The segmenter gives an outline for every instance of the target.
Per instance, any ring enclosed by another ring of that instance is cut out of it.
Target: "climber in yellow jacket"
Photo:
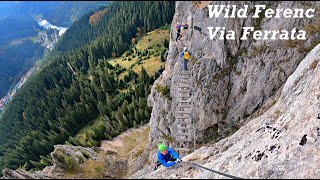
[[[183,58],[182,62],[182,66],[184,70],[187,70],[187,64],[190,58],[190,57],[192,54],[190,51],[189,52],[185,46],[183,52],[180,53],[180,58]]]

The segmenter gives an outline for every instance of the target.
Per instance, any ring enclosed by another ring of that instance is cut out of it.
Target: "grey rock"
[[[51,179],[50,177],[42,173],[36,172],[38,173],[30,173],[26,171],[21,169],[15,170],[8,169],[4,169],[2,173],[3,173],[3,177],[0,178],[3,179]]]

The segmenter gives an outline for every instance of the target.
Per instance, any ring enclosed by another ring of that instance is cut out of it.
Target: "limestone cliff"
[[[308,131],[310,123],[314,126],[312,118],[317,114],[315,107],[308,107],[315,103],[316,99],[311,99],[311,94],[317,85],[315,73],[319,71],[317,67],[315,70],[309,69],[309,64],[313,63],[313,69],[317,66],[318,60],[316,50],[303,63],[302,61],[306,56],[319,42],[319,30],[316,25],[319,24],[319,11],[315,11],[315,18],[297,18],[279,19],[275,18],[267,19],[263,17],[254,20],[252,8],[257,4],[265,4],[270,8],[302,8],[319,7],[320,2],[235,2],[221,1],[205,2],[176,2],[176,7],[171,29],[171,37],[165,70],[160,78],[156,81],[148,98],[148,104],[153,107],[150,123],[151,129],[148,149],[150,162],[155,163],[156,143],[164,142],[173,147],[176,134],[175,110],[177,106],[177,87],[181,65],[179,54],[185,46],[193,52],[193,56],[188,65],[189,70],[191,74],[190,79],[193,85],[191,90],[192,114],[195,124],[197,145],[222,139],[231,134],[236,130],[240,128],[233,136],[233,140],[229,138],[222,140],[217,144],[212,146],[212,151],[217,153],[222,148],[226,149],[236,143],[240,145],[234,146],[234,152],[226,154],[220,152],[221,160],[213,161],[212,166],[220,163],[232,172],[240,171],[240,174],[248,177],[260,174],[257,166],[249,173],[245,171],[246,167],[237,166],[240,169],[232,169],[234,161],[226,160],[237,157],[244,162],[245,157],[256,159],[262,158],[271,149],[276,152],[278,148],[284,149],[299,140],[308,132],[297,133],[303,131]],[[303,41],[287,40],[255,40],[251,39],[244,41],[240,40],[242,28],[251,26],[263,30],[275,30],[284,29],[290,31],[294,28],[307,30],[307,40]],[[249,14],[247,19],[208,18],[208,4],[228,4],[243,7],[244,4],[249,5]],[[236,32],[236,40],[221,40],[217,39],[209,40],[208,31],[209,26],[223,26]],[[189,23],[189,28],[184,32],[180,42],[175,41],[176,34],[175,26],[177,22]],[[255,149],[250,155],[246,154],[241,149],[245,144],[250,142]],[[272,143],[268,140],[273,136],[267,137],[268,131],[282,141]],[[165,94],[158,90],[160,86],[169,88],[171,93]],[[193,26],[201,27],[201,31],[195,30]],[[282,134],[291,135],[282,140]],[[315,148],[311,148],[309,153],[316,152]],[[269,172],[269,177],[278,174]],[[306,137],[317,138],[310,134]],[[287,133],[283,133],[285,124]],[[283,159],[277,163],[285,163]],[[294,136],[290,131],[297,132]],[[302,94],[307,96],[305,101]],[[283,120],[287,117],[287,123]],[[275,166],[276,162],[270,163]],[[294,80],[297,75],[299,79]],[[306,78],[303,82],[301,78]]]

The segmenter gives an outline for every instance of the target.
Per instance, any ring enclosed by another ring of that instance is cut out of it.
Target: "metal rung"
[[[177,107],[177,110],[182,111],[189,111],[191,107]]]
[[[181,98],[179,99],[183,101],[184,100],[189,100],[191,98],[189,97],[190,98],[184,97],[178,97],[176,98]]]
[[[189,87],[191,83],[189,82],[183,81],[179,81],[180,85],[181,84],[189,85]]]
[[[181,142],[191,142],[191,139],[189,138],[184,138],[178,137],[176,140],[176,141]]]
[[[177,76],[184,79],[190,80],[190,75],[179,75],[181,76]]]
[[[184,125],[190,125],[191,124],[191,120],[190,122],[179,122],[179,124]]]
[[[180,130],[190,130],[192,128],[188,127],[177,126],[177,129]]]
[[[187,120],[183,119],[176,119],[178,122],[178,124],[190,125],[189,121],[190,122],[191,122],[190,119],[185,119]]]
[[[177,132],[177,136],[185,136],[189,137],[190,135],[190,133],[183,133],[179,132],[178,134]]]
[[[186,89],[188,90],[179,90],[178,92],[179,94],[177,95],[189,95],[190,97],[190,89]]]
[[[188,80],[190,80],[190,75],[182,75],[178,76],[178,77]]]
[[[188,115],[191,115],[189,114],[185,114],[183,115],[177,115],[176,118],[179,119],[188,119],[192,117]]]
[[[190,97],[190,93],[184,91],[182,92],[179,91],[178,96],[179,98],[179,95],[186,95],[184,96],[188,95],[186,96]]]
[[[191,124],[192,121],[191,118],[189,119],[183,119],[179,120],[179,124],[186,123]]]
[[[185,80],[188,81],[190,78],[186,76],[185,77],[181,76],[180,79],[179,83],[180,82],[184,82],[181,80]]]
[[[190,80],[186,80],[186,78],[183,78],[178,82],[183,83],[191,83]]]
[[[190,77],[186,76],[180,76],[179,82],[183,82],[190,83]]]
[[[179,91],[182,90],[186,90],[184,91],[188,90],[192,90],[191,89],[190,87],[184,87],[180,86],[177,88],[180,88]]]
[[[179,85],[178,88],[190,88],[190,86]]]
[[[177,151],[190,151],[190,149],[188,148],[176,148]]]
[[[178,86],[181,86],[190,88],[191,87],[190,83],[181,82],[180,81]]]
[[[190,126],[186,125],[188,126],[182,126],[181,124],[177,124],[177,128],[182,128],[182,130],[186,128],[189,129],[190,129]]]
[[[177,117],[176,116],[176,120],[180,120],[178,121],[181,122],[191,121],[192,118],[190,117],[186,118],[186,117],[181,118]]]
[[[178,104],[183,105],[191,105],[191,102],[178,102]]]
[[[189,89],[187,90],[180,90],[177,92],[182,93],[190,93],[191,90]]]
[[[187,71],[181,71],[180,74],[183,75],[188,75],[191,74]]]
[[[192,90],[191,89],[190,87],[180,87],[182,86],[176,88],[180,88],[179,91],[182,90],[186,90],[184,91],[188,90]]]
[[[181,108],[189,108],[193,107],[189,104],[185,105],[179,105],[176,107]]]
[[[178,94],[178,98],[190,98],[190,95],[189,94],[187,95]]]
[[[177,130],[177,134],[180,135],[182,135],[178,133],[189,133],[190,136],[191,131],[187,129],[182,129],[184,130],[178,129]]]
[[[183,99],[181,98],[176,101],[181,102],[191,102],[189,97],[189,99]],[[178,96],[177,98],[179,98]]]
[[[191,112],[189,111],[176,111],[176,113],[181,114],[191,114]]]
[[[191,124],[191,118],[187,119],[179,119],[181,120],[177,119],[175,120],[178,120],[178,124],[186,124],[187,125]]]
[[[191,119],[193,118],[190,117],[186,118],[188,117],[184,117],[182,118],[176,117],[176,120],[178,120],[178,122],[189,122],[193,121]]]

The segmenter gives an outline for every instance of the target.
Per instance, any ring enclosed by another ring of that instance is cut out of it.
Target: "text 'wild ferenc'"
[[[239,40],[248,40],[249,36],[256,40],[274,40],[278,39],[283,40],[306,40],[306,31],[300,29],[294,28],[291,30],[282,29],[272,30],[263,30],[265,31],[258,30],[254,27],[242,27],[242,34]],[[310,9],[297,8],[289,9],[291,8],[280,9],[273,9],[269,8],[265,5],[255,5],[253,8],[253,13],[252,17],[256,21],[262,17],[270,19],[271,18],[275,18],[279,19],[284,18],[313,18],[314,16],[315,9],[309,8]],[[252,12],[252,10],[248,9],[249,5],[245,5],[241,8],[237,9],[237,5],[208,5],[209,13],[209,18],[219,18],[219,17],[232,19],[237,18],[248,18],[249,13]],[[228,39],[226,40],[235,40],[236,34],[234,30],[223,27],[208,27],[209,32],[210,40],[217,38],[220,40]]]

